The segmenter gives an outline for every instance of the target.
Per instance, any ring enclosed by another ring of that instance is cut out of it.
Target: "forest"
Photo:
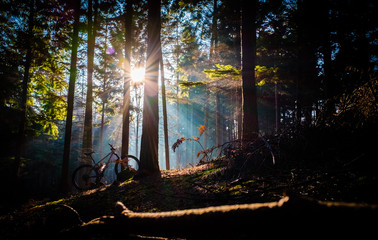
[[[126,222],[122,217],[108,220],[90,221],[101,216],[124,215],[126,219],[141,218],[140,222],[127,224],[151,232],[136,231],[147,236],[160,236],[161,231],[174,232],[167,237],[197,239],[195,232],[202,228],[197,221],[181,219],[197,212],[178,214],[176,226],[168,216],[171,211],[203,208],[213,206],[261,203],[273,205],[250,205],[242,210],[214,208],[220,219],[235,219],[235,229],[248,228],[237,214],[254,214],[264,222],[269,221],[268,216],[282,216],[274,208],[290,209],[298,202],[306,202],[304,209],[321,209],[320,213],[331,214],[327,207],[332,201],[348,215],[352,208],[364,209],[363,213],[353,211],[355,219],[378,214],[378,165],[375,151],[378,133],[378,27],[377,2],[372,0],[155,0],[0,0],[0,179],[1,183],[0,216],[0,233],[7,239],[18,239],[45,229],[62,233],[58,223],[46,226],[46,218],[57,219],[61,211],[79,217],[79,223],[65,217],[63,239],[95,229],[115,230],[109,226]],[[236,234],[229,233],[229,239],[250,239],[248,233]],[[189,221],[193,226],[193,236],[180,232]],[[222,228],[222,223],[209,213],[214,228]],[[273,210],[266,215],[254,210],[267,207]],[[109,153],[109,164],[97,163]],[[156,213],[159,221],[143,212]],[[295,217],[304,217],[294,206]],[[130,239],[145,239],[139,235],[130,235]],[[117,212],[112,211],[115,205],[124,210]],[[92,177],[84,166],[95,173]]]

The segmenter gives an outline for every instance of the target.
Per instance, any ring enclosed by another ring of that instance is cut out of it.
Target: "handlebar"
[[[120,158],[116,152],[116,150],[114,146],[112,144],[108,143],[108,144],[110,147],[110,149],[117,158],[120,159]]]
[[[110,149],[111,151],[115,151],[116,150],[112,144],[108,143],[110,147]]]

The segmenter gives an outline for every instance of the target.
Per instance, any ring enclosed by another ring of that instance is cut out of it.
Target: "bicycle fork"
[[[100,183],[102,178],[104,177],[104,172],[106,168],[106,164],[99,164],[101,165],[96,168],[97,176],[96,181],[96,185]]]

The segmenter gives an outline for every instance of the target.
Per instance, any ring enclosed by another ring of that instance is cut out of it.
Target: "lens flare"
[[[145,77],[145,69],[143,68],[137,68],[131,71],[131,77],[133,82],[138,83],[143,82]]]

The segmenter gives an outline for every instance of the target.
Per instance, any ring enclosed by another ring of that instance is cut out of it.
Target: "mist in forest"
[[[340,1],[332,0],[310,1],[267,0],[253,1],[252,8],[243,1],[218,0],[182,1],[173,0],[161,1],[157,15],[149,14],[150,9],[157,7],[146,1],[116,0],[112,1],[92,0],[87,1],[17,0],[0,2],[0,84],[1,180],[10,198],[22,202],[32,198],[39,199],[56,197],[60,194],[78,192],[72,187],[71,174],[81,163],[85,152],[94,151],[93,156],[96,162],[110,152],[109,143],[114,145],[119,155],[126,152],[141,159],[142,167],[146,166],[146,172],[167,169],[178,169],[194,166],[201,162],[224,156],[223,146],[251,136],[259,137],[282,136],[304,129],[347,129],[355,132],[376,129],[377,119],[377,23],[376,19],[377,5],[375,1]],[[143,146],[142,135],[148,136],[148,130],[142,129],[157,124],[157,160],[140,155],[153,150]],[[157,84],[158,101],[145,97],[150,83]],[[150,104],[158,107],[158,113],[147,115],[145,106]],[[144,124],[143,116],[148,116],[149,122]],[[208,150],[207,159],[202,152]]]

